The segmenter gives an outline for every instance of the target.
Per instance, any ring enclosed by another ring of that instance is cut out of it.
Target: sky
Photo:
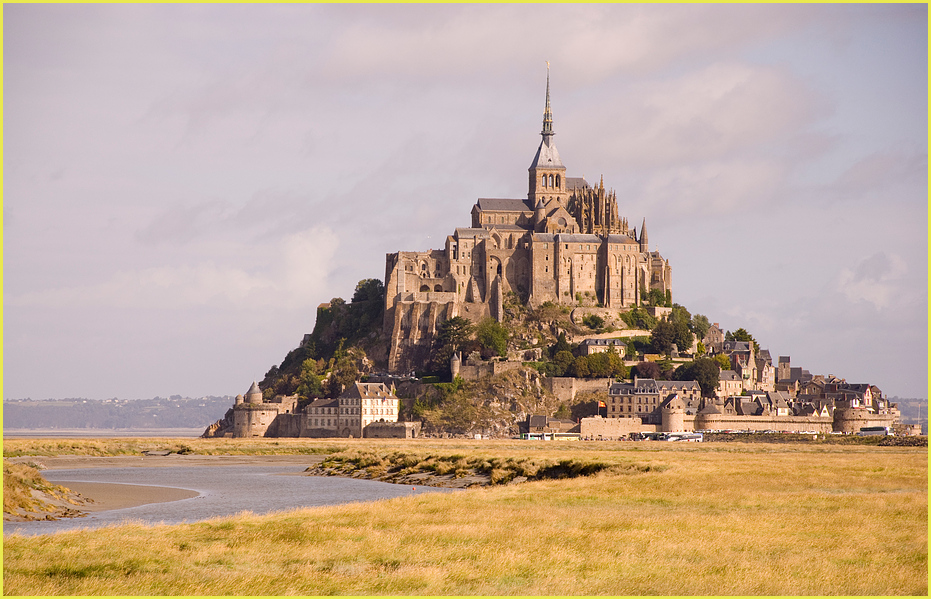
[[[3,293],[3,393],[5,398],[135,398],[242,394],[313,330],[317,305],[335,297],[350,298],[359,279],[385,277],[385,254],[441,248],[457,226],[467,226],[477,197],[527,197],[527,170],[540,141],[548,60],[555,139],[568,174],[616,189],[620,214],[638,227],[645,217],[651,246],[671,262],[673,300],[729,330],[745,327],[763,347],[812,372],[875,384],[888,396],[927,397],[928,5],[675,5],[655,4],[363,5],[7,4],[3,6]]]

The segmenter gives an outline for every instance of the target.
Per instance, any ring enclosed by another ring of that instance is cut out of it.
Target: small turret
[[[535,230],[540,231],[542,230],[542,223],[544,222],[546,215],[546,210],[542,198],[538,200],[538,201],[535,207],[534,222],[535,226]]]
[[[640,246],[640,250],[643,254],[649,251],[647,231],[644,218],[642,223],[639,240]]]
[[[256,382],[254,381],[245,396],[246,403],[257,404],[263,403],[263,396],[262,392]]]
[[[450,362],[451,378],[454,380],[460,374],[461,366],[461,358],[459,352],[455,352],[452,357]]]

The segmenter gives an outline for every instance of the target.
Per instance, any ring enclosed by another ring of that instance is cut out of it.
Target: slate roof
[[[601,243],[601,240],[598,236],[590,234],[557,234],[558,242],[563,243]]]
[[[479,198],[476,203],[481,211],[493,211],[522,212],[522,211],[533,212],[534,208],[531,201],[527,199],[513,199],[491,198]]]
[[[555,234],[545,233],[534,233],[531,239],[535,242],[555,242],[555,238],[556,238]]]
[[[614,234],[610,234],[607,238],[608,243],[613,244],[637,244],[636,240],[628,236],[624,235]]]
[[[731,370],[722,370],[719,375],[719,380],[723,380],[732,381],[741,380],[735,371]]]
[[[586,180],[582,177],[566,177],[565,179],[567,192],[577,188],[590,188],[590,186]]]
[[[709,401],[698,413],[699,414],[707,415],[710,414],[720,414],[722,413],[717,407],[714,402]]]
[[[487,238],[489,234],[487,230],[483,228],[455,228],[455,235],[457,239],[475,237],[483,238]]]
[[[541,143],[530,167],[531,169],[539,167],[544,168],[559,168],[566,169],[561,160],[558,151],[554,143],[547,144],[547,140],[545,138]]]

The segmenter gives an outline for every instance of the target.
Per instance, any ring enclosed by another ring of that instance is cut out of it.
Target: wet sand
[[[9,458],[9,462],[26,462],[36,464],[43,470],[141,467],[153,467],[274,464],[279,465],[289,464],[311,466],[318,464],[324,459],[324,455],[279,455],[257,456],[253,455],[233,456],[226,455],[214,456],[169,454],[161,455],[92,457],[71,455]],[[43,497],[43,500],[59,508],[58,517],[72,517],[81,513],[120,509],[155,503],[168,502],[195,497],[200,494],[193,490],[170,487],[127,484],[67,481],[54,481],[56,485],[64,486],[80,496],[72,498],[78,501],[77,505],[51,497]],[[31,519],[15,517],[14,520]]]
[[[127,484],[69,481],[56,481],[55,484],[63,486],[89,500],[80,506],[80,511],[87,512],[94,512],[126,508],[149,504],[175,501],[195,497],[200,494],[193,490],[169,487]]]

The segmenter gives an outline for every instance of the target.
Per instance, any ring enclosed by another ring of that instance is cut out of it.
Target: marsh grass
[[[42,477],[38,469],[33,464],[25,464],[9,463],[4,459],[3,466],[3,508],[4,514],[50,513],[61,508],[44,501],[41,497],[57,499],[77,505],[79,504],[70,498],[68,489],[58,485],[51,484]]]
[[[139,524],[37,537],[7,536],[4,545],[4,593],[14,595],[164,595],[324,595],[329,594],[454,595],[927,595],[927,452],[916,448],[751,446],[671,446],[664,444],[480,443],[433,443],[363,442],[356,449],[386,456],[398,451],[407,455],[366,466],[412,468],[426,463],[453,468],[481,458],[493,472],[504,469],[509,459],[556,463],[567,459],[616,465],[589,476],[474,489],[450,494],[426,494],[371,503],[309,509],[262,516],[247,514],[193,524],[147,527]]]
[[[42,439],[16,438],[3,440],[3,457],[74,455],[89,456],[109,456],[138,455],[148,451],[166,451],[183,455],[195,454],[206,455],[283,455],[304,454],[311,455],[328,454],[348,449],[348,445],[325,439],[202,439],[152,438]]]
[[[450,475],[456,478],[477,474],[487,476],[491,485],[506,484],[516,479],[533,480],[568,478],[593,475],[608,470],[619,472],[626,470],[639,471],[649,471],[657,466],[619,463],[615,460],[610,462],[601,460],[566,458],[556,460],[527,457],[492,457],[482,454],[468,456],[460,454],[447,455],[424,452],[399,451],[387,452],[368,449],[340,452],[330,456],[317,466],[308,469],[309,472],[352,476],[361,475],[391,482],[399,482],[411,475],[426,473],[439,476]]]

